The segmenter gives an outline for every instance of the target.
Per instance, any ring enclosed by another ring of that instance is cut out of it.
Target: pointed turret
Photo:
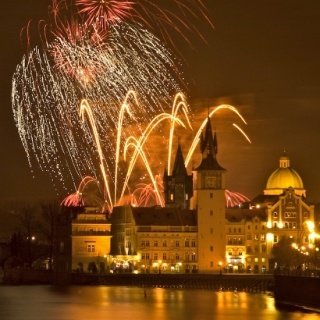
[[[184,163],[184,159],[181,148],[180,144],[179,143],[178,148],[176,154],[175,160],[172,172],[172,176],[183,175],[183,176],[187,175],[187,171],[185,166]]]
[[[218,164],[216,157],[216,155],[218,152],[218,145],[216,131],[213,137],[212,132],[211,124],[209,116],[208,119],[205,130],[204,135],[205,136],[201,136],[200,140],[200,144],[201,144],[200,148],[202,155],[202,160],[200,165],[194,170],[226,170]]]
[[[164,180],[163,178],[165,204],[167,208],[168,207],[173,207],[185,209],[189,209],[190,203],[190,199],[193,193],[193,179],[192,174],[188,176],[187,170],[184,163],[184,159],[181,148],[179,143],[177,150],[173,168],[171,176],[170,174],[169,176],[167,170],[165,170]]]

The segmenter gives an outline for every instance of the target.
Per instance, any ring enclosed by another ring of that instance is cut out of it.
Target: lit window
[[[254,258],[254,261],[257,262],[258,262],[258,258]]]
[[[87,244],[87,252],[95,252],[95,245],[93,244]]]

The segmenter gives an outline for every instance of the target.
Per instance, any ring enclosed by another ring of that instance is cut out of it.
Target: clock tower
[[[197,257],[199,272],[219,272],[224,265],[226,260],[225,255],[226,238],[225,223],[225,178],[226,170],[218,164],[216,156],[218,151],[217,137],[215,132],[214,137],[213,135],[209,116],[205,130],[200,140],[200,149],[202,156],[201,164],[194,170],[194,208],[197,212],[198,236],[198,252]]]

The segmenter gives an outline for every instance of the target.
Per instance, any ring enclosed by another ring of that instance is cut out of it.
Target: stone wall
[[[43,270],[31,269],[17,268],[14,268],[10,269],[6,269],[4,273],[3,279],[3,283],[8,284],[53,284],[53,271],[51,270]]]
[[[275,282],[274,295],[276,302],[290,303],[293,304],[303,306],[315,307],[320,308],[320,277],[291,276],[281,275],[275,275]]]

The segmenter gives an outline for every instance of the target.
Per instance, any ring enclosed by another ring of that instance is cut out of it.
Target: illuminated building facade
[[[262,273],[267,272],[272,272],[276,266],[271,254],[272,249],[280,240],[284,236],[290,238],[297,248],[310,248],[314,247],[316,235],[314,231],[315,221],[314,204],[307,203],[305,199],[306,191],[303,186],[303,182],[298,173],[291,168],[290,164],[290,160],[285,153],[279,160],[279,168],[274,171],[270,176],[263,194],[256,197],[249,203],[243,204],[239,207],[226,210],[227,226],[226,269],[234,272],[242,269],[248,272]]]
[[[184,166],[183,156],[179,145],[172,174],[165,173],[164,178],[165,207],[136,207],[128,206],[114,207],[109,221],[105,215],[87,207],[84,212],[73,213],[68,222],[61,223],[60,232],[56,246],[55,267],[62,271],[82,269],[87,272],[90,263],[95,262],[99,271],[111,270],[115,272],[158,273],[215,273],[219,272],[238,273],[261,273],[272,272],[276,266],[271,254],[271,250],[283,236],[288,236],[300,251],[314,246],[316,235],[314,231],[315,220],[314,205],[307,203],[305,199],[306,193],[300,175],[290,167],[290,159],[284,154],[280,159],[280,165],[270,176],[263,194],[246,203],[230,208],[226,208],[225,189],[225,180],[226,170],[218,164],[217,157],[218,148],[216,134],[212,134],[210,121],[208,121],[204,134],[201,138],[202,161],[189,176]]]
[[[197,226],[195,212],[191,210],[172,208],[150,207],[140,207],[123,206],[119,207],[115,207],[111,216],[112,228],[111,253],[117,263],[117,268],[124,269],[128,268],[130,272],[149,273],[195,273],[198,271],[197,254]]]
[[[57,219],[54,250],[54,268],[56,272],[64,273],[67,272],[98,272],[103,273],[107,270],[109,265],[107,259],[110,253],[111,225],[107,216],[99,211],[98,207],[63,207],[63,213]]]

